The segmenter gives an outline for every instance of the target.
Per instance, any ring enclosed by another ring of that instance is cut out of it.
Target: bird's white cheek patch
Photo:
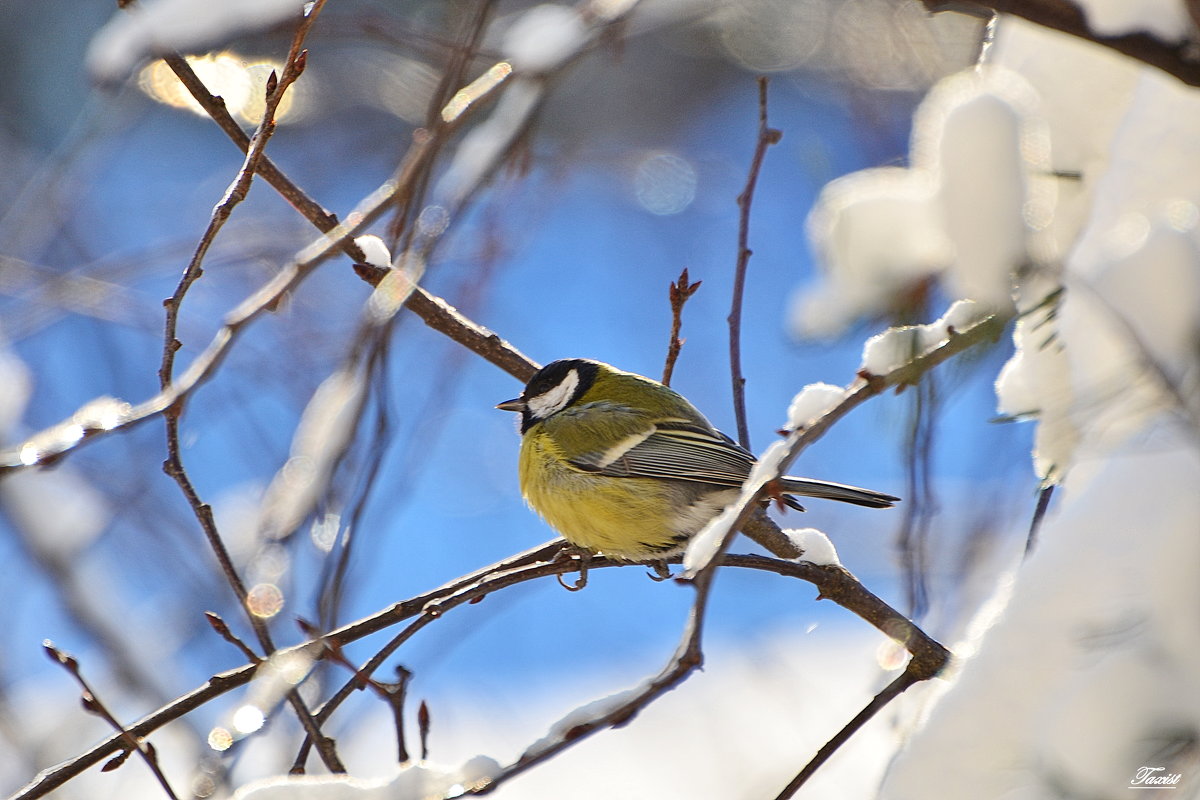
[[[565,408],[574,395],[579,383],[579,376],[577,370],[571,369],[559,384],[543,393],[527,400],[527,405],[535,419],[543,419]]]

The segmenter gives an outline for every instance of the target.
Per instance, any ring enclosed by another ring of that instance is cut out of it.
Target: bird
[[[712,425],[692,403],[671,388],[655,380],[592,359],[568,358],[548,363],[531,377],[519,397],[496,404],[498,409],[520,414],[521,443],[518,464],[520,487],[526,503],[577,549],[619,561],[661,563],[686,549],[688,541],[738,495],[755,462],[755,456]],[[819,480],[786,476],[775,484],[780,500],[797,509],[804,510],[792,495],[834,500],[874,508],[889,508],[901,498],[877,491]]]

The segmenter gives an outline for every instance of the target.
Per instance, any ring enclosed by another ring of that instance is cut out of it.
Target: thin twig
[[[554,541],[516,557],[505,560],[452,583],[443,594],[429,596],[420,604],[419,615],[370,657],[366,663],[355,671],[353,679],[347,681],[316,710],[316,719],[322,725],[354,691],[359,690],[375,671],[417,632],[441,616],[449,608],[467,602],[477,601],[494,591],[527,579],[529,569],[544,561],[553,562],[562,548],[562,541]],[[298,770],[306,761],[313,742],[307,737],[302,743],[293,762],[292,771]],[[338,642],[350,641],[336,631],[325,637]],[[397,622],[414,615],[405,608]],[[372,617],[355,624],[371,623]],[[338,631],[347,632],[349,627],[343,627]],[[359,638],[356,632],[352,638]]]
[[[247,644],[234,634],[222,617],[214,612],[206,611],[204,616],[216,633],[226,641],[233,645],[252,663],[261,663],[262,659]]]
[[[321,631],[327,630],[337,624],[338,608],[343,599],[352,556],[359,538],[358,533],[368,494],[377,483],[378,475],[383,466],[388,447],[393,438],[391,434],[389,391],[392,384],[387,378],[387,343],[383,342],[379,348],[370,354],[366,371],[368,385],[374,389],[376,407],[374,428],[369,437],[372,444],[365,463],[356,470],[359,475],[355,492],[358,498],[350,503],[352,510],[344,521],[340,512],[336,517],[340,533],[334,541],[336,547],[330,546],[330,555],[323,561],[317,585],[321,587],[316,603]]]
[[[1024,552],[1026,558],[1032,552],[1035,546],[1041,526],[1049,506],[1055,486],[1055,483],[1047,483],[1040,488],[1034,513],[1030,525]]]
[[[867,722],[888,704],[908,688],[924,679],[918,676],[910,669],[906,669],[903,673],[885,687],[849,722],[832,738],[826,743],[810,761],[777,796],[775,800],[786,800],[794,796],[795,792],[847,741]]]
[[[250,149],[251,139],[229,112],[222,97],[211,94],[185,58],[175,52],[163,55],[163,60],[208,115],[245,155]],[[302,215],[323,233],[329,233],[338,227],[339,222],[336,216],[322,207],[291,181],[267,156],[263,155],[259,159],[256,172]],[[345,246],[353,251],[351,258],[361,260],[363,256],[351,238]]]
[[[918,619],[924,615],[928,606],[929,539],[936,501],[931,473],[934,441],[937,430],[936,419],[939,408],[936,375],[929,375],[918,384],[910,395],[910,417],[905,431],[904,452],[906,486],[902,520],[896,535],[896,547],[904,578],[906,607],[909,614]]]
[[[102,718],[117,731],[117,737],[126,749],[114,758],[103,769],[107,771],[119,767],[131,752],[137,752],[145,762],[166,794],[173,800],[177,798],[159,764],[155,748],[148,742],[142,742],[121,725],[98,697],[82,675],[77,659],[54,646],[48,639],[43,642],[43,648],[52,660],[64,667],[80,686],[82,691],[82,703],[85,710]]]
[[[172,381],[175,355],[181,345],[176,336],[179,311],[183,300],[191,285],[202,276],[202,263],[217,235],[227,222],[235,208],[247,197],[253,177],[258,171],[266,146],[276,127],[274,116],[287,89],[303,72],[306,62],[305,54],[299,47],[325,0],[318,0],[304,17],[294,39],[282,76],[277,78],[273,71],[267,85],[264,115],[250,143],[236,177],[212,212],[209,222],[173,294],[163,301],[166,313],[162,362],[159,372],[160,386],[166,388]]]
[[[700,574],[693,582],[696,594],[688,618],[675,652],[659,673],[631,690],[621,693],[588,714],[572,713],[554,727],[549,735],[543,737],[523,752],[518,759],[490,777],[486,783],[471,789],[470,794],[488,794],[510,779],[551,758],[600,730],[627,724],[643,708],[676,686],[703,665],[702,635],[715,569],[709,569]]]
[[[427,760],[429,755],[429,735],[431,728],[431,714],[427,700],[422,700],[418,709],[418,728],[420,751],[420,757],[422,761]]]
[[[163,355],[159,375],[161,388],[165,391],[173,384],[175,352],[181,347],[176,335],[179,310],[188,290],[201,275],[203,259],[234,210],[246,197],[265,148],[276,127],[275,114],[286,92],[305,70],[306,58],[303,42],[324,5],[325,0],[318,0],[306,7],[292,40],[282,75],[271,72],[265,91],[265,106],[261,122],[251,140],[242,165],[235,179],[213,211],[208,225],[172,296],[165,301],[166,314]],[[248,594],[217,527],[210,507],[202,501],[182,462],[179,427],[183,403],[171,404],[164,412],[168,456],[163,465],[164,472],[176,482],[192,509],[229,585],[233,590],[261,645],[268,654],[275,649],[265,620],[250,609],[247,600]],[[345,772],[331,740],[322,736],[310,712],[297,691],[293,690],[286,696],[303,726],[318,742],[319,753],[327,768],[334,772]]]
[[[674,367],[684,342],[680,337],[682,321],[682,312],[685,304],[698,289],[703,281],[689,282],[688,270],[685,266],[681,272],[679,279],[669,285],[668,296],[672,314],[672,321],[666,358],[663,371],[662,384],[669,386],[672,378]]]
[[[322,657],[349,670],[353,676],[347,687],[355,689],[369,688],[387,703],[392,713],[396,730],[398,762],[402,764],[409,761],[409,754],[406,745],[403,720],[403,713],[408,684],[413,676],[412,672],[401,665],[396,665],[397,681],[390,683],[377,680],[371,676],[374,666],[369,670],[356,668],[345,655],[341,647],[337,642],[326,640]],[[290,770],[290,774],[302,774],[312,742],[311,737],[306,739]],[[302,631],[312,640],[322,639],[322,634],[316,627],[304,620],[298,620]],[[318,722],[325,721],[333,710],[326,704],[317,715]]]
[[[429,101],[424,125],[433,135],[435,152],[446,139],[436,135],[441,128],[448,124],[442,113],[460,87],[466,85],[471,64],[478,57],[495,0],[483,0],[474,4],[469,11],[463,14],[462,33],[456,36],[446,66],[440,70],[439,82]],[[401,204],[397,203],[397,210],[388,227],[388,237],[391,248],[409,250],[413,246],[416,227],[413,223],[420,212],[423,204],[412,200],[425,194],[432,176],[432,170],[427,170],[419,176],[419,182]],[[398,246],[402,235],[405,239],[403,247]],[[455,5],[446,7],[452,10],[460,7]]]
[[[392,712],[396,729],[397,751],[397,759],[399,764],[406,764],[410,759],[410,754],[407,747],[404,726],[404,706],[407,694],[407,687],[413,675],[411,671],[398,664],[395,669],[397,674],[397,680],[390,683],[375,682],[381,688]],[[424,755],[427,749],[422,739],[421,751]]]
[[[751,449],[744,393],[745,379],[742,372],[740,337],[744,288],[749,259],[752,253],[749,247],[749,227],[751,206],[758,177],[767,148],[781,140],[782,134],[779,130],[769,128],[767,120],[767,96],[768,80],[764,75],[757,78],[759,102],[759,122],[756,146],[744,189],[736,200],[740,211],[738,237],[738,249],[732,294],[731,309],[728,317],[730,362],[733,402],[739,443],[747,450]]]

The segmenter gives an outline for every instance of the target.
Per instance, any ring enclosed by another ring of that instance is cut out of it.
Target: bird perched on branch
[[[756,461],[753,455],[715,428],[686,398],[657,381],[589,359],[563,359],[544,366],[530,379],[520,397],[497,404],[498,409],[521,413],[520,483],[525,500],[572,545],[613,558],[631,561],[659,561],[683,551],[691,537],[736,497]],[[780,498],[791,507],[803,510],[793,494],[878,508],[890,507],[900,499],[889,494],[830,482],[788,476],[775,482]]]

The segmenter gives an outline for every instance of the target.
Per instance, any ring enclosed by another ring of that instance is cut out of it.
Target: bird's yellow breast
[[[522,492],[528,504],[572,544],[611,557],[630,560],[651,560],[679,550],[687,536],[696,531],[680,529],[680,516],[674,512],[673,482],[638,478],[617,478],[580,471],[568,465],[550,438],[533,434],[524,437],[519,458],[519,475]]]

